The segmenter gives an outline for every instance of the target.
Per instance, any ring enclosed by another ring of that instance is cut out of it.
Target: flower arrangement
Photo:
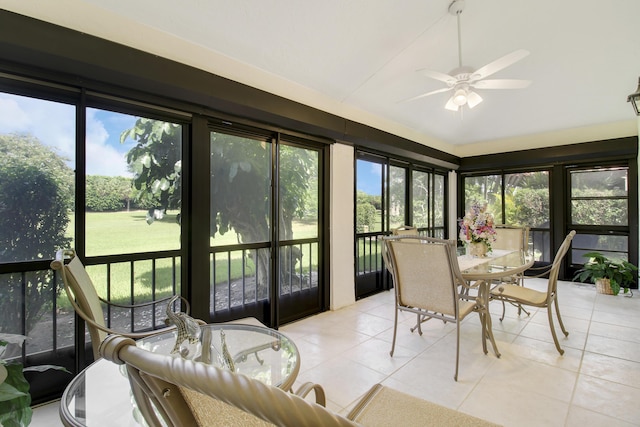
[[[460,239],[470,243],[483,243],[487,246],[487,250],[491,252],[491,242],[495,241],[494,219],[492,214],[486,211],[487,203],[481,204],[475,200],[471,205],[470,209],[464,217],[459,220],[460,230]]]

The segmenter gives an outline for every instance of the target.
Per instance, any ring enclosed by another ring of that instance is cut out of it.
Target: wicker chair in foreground
[[[212,365],[150,352],[136,346],[133,340],[111,334],[102,344],[100,350],[104,358],[120,365],[125,364],[136,401],[149,425],[154,427],[162,424],[155,414],[159,414],[165,424],[169,426],[254,426],[274,425],[286,427],[319,426],[325,427],[367,425],[372,426],[496,426],[487,421],[435,404],[416,398],[380,385],[375,385],[361,400],[346,417],[334,413],[324,407],[324,392],[321,386],[306,382],[295,395],[247,376],[218,368]],[[316,403],[303,398],[315,390]]]
[[[129,332],[117,330],[107,327],[103,310],[102,304],[109,306],[128,309],[138,309],[146,307],[154,307],[160,304],[168,304],[174,296],[158,299],[144,303],[129,305],[119,304],[100,298],[83,264],[72,249],[57,251],[56,258],[51,264],[52,269],[60,272],[68,299],[76,312],[86,323],[91,339],[94,357],[97,361],[99,357],[99,346],[108,334],[117,334],[136,339],[143,338],[153,334],[174,329],[174,326],[166,327],[143,332]],[[265,326],[253,317],[236,320],[228,323],[245,323],[260,326]],[[189,310],[189,303],[180,296],[187,315]],[[198,323],[205,323],[199,319]],[[64,262],[68,258],[68,263]]]

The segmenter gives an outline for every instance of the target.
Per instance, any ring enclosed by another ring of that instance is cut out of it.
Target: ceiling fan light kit
[[[413,97],[404,101],[412,101],[439,93],[450,91],[454,92],[445,105],[445,110],[458,111],[465,105],[472,109],[484,100],[474,89],[518,89],[528,87],[531,82],[527,80],[501,79],[483,80],[487,77],[515,63],[528,55],[528,51],[520,49],[502,57],[476,70],[462,65],[461,33],[460,16],[464,8],[464,0],[455,0],[449,5],[448,12],[457,17],[458,41],[458,67],[448,74],[426,69],[418,70],[426,76],[445,83],[447,88],[436,90]]]

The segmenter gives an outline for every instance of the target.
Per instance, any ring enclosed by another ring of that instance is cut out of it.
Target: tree
[[[266,242],[270,240],[271,212],[271,143],[261,140],[211,132],[210,137],[211,156],[210,195],[210,236],[214,237],[218,231],[221,235],[234,229],[240,243]],[[158,209],[179,209],[181,202],[181,129],[179,125],[143,118],[139,118],[132,129],[122,132],[121,141],[129,137],[138,142],[127,154],[127,160],[134,174],[134,185],[138,192],[136,198],[154,202]],[[303,215],[309,195],[308,189],[314,178],[313,166],[315,162],[309,150],[300,150],[283,145],[280,154],[280,175],[279,226],[281,239],[287,239],[293,236],[292,222],[295,217]],[[267,251],[249,251],[258,270],[259,286],[267,286],[269,260]]]
[[[377,215],[381,206],[381,197],[379,196],[367,194],[365,191],[358,190],[356,194],[356,232],[359,233],[376,231]]]
[[[120,139],[122,144],[128,137],[138,142],[127,154],[127,163],[134,174],[133,183],[135,190],[135,201],[138,205],[151,206],[147,215],[147,222],[152,223],[154,219],[153,211],[155,207],[163,210],[170,209],[180,209],[181,199],[181,172],[182,168],[181,153],[181,126],[177,124],[144,118],[138,118],[133,128],[123,132]]]
[[[100,212],[109,211],[119,211],[124,209],[128,209],[132,193],[131,178],[116,176],[116,177],[92,175],[87,177],[86,184],[86,207],[88,211]]]
[[[73,171],[65,165],[65,161],[50,148],[40,143],[34,136],[9,134],[0,136],[0,194],[0,262],[15,262],[51,258],[56,250],[67,247],[71,241],[65,234],[69,220],[68,212],[73,206]],[[40,318],[47,304],[52,302],[53,281],[49,272],[45,271],[24,275],[17,273],[3,274],[0,289],[0,332],[21,332],[9,330],[24,322],[28,332]],[[22,319],[22,313],[18,309],[24,302],[26,306],[26,319]],[[26,301],[23,301],[23,285],[26,292]]]

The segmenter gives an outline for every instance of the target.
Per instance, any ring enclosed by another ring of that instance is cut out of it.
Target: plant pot
[[[469,251],[470,255],[477,257],[486,257],[488,250],[486,243],[482,242],[478,242],[476,243],[469,243]]]
[[[613,295],[613,292],[610,285],[610,280],[608,279],[597,279],[595,285],[596,283],[596,289],[598,293],[602,294]]]

